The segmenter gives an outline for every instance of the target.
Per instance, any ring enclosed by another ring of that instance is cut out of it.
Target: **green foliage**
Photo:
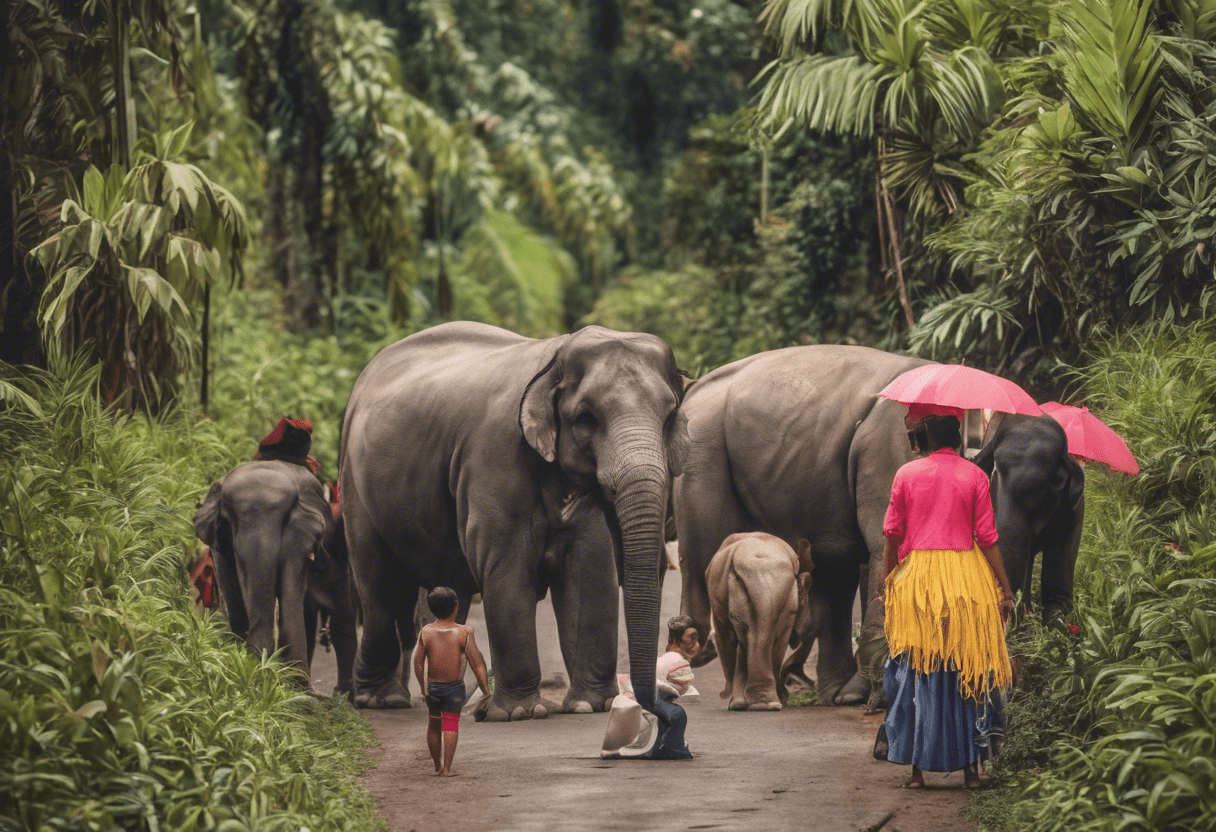
[[[277,315],[282,299],[273,291],[249,291],[229,294],[217,303],[214,327],[214,364],[212,371],[211,417],[230,430],[230,452],[235,464],[252,459],[258,443],[285,414],[313,422],[312,453],[322,464],[321,478],[331,481],[337,478],[337,455],[341,416],[358,375],[378,350],[408,334],[408,330],[392,322],[383,307],[366,309],[362,315],[349,306],[343,335],[300,335],[285,331],[285,321]]]
[[[371,730],[343,699],[321,704],[298,692],[296,675],[268,656],[255,657],[225,634],[222,618],[195,614],[187,592],[186,569],[197,547],[188,519],[204,485],[234,463],[232,435],[185,412],[161,424],[111,418],[97,404],[98,367],[78,362],[44,373],[0,367],[5,383],[37,403],[35,408],[11,406],[0,411],[0,440],[8,451],[0,462],[0,499],[7,508],[0,520],[0,742],[0,801],[5,807],[1,828],[102,830],[118,828],[341,829],[377,827],[372,800],[357,782]]]
[[[786,707],[808,707],[818,704],[818,690],[814,687],[795,692],[790,695],[786,703]]]
[[[1180,330],[1134,331],[1107,340],[1079,375],[1092,407],[1126,438],[1143,470],[1133,479],[1104,476],[1092,465],[1087,473],[1086,523],[1077,575],[1076,635],[1059,622],[1010,647],[1023,656],[1023,678],[1029,677],[1028,696],[1016,690],[1010,707],[1011,743],[1016,752],[1001,763],[1014,797],[980,798],[980,810],[992,829],[1107,830],[1113,817],[1133,829],[1208,829],[1216,820],[1216,731],[1210,719],[1216,671],[1216,518],[1209,509],[1216,495],[1214,387],[1216,383],[1216,339],[1209,323]],[[1067,728],[1054,743],[1051,734]]]
[[[81,197],[64,201],[59,214],[64,227],[32,251],[48,277],[39,317],[48,350],[71,354],[92,341],[92,355],[102,363],[102,388],[106,401],[125,409],[157,413],[174,398],[180,374],[189,367],[195,342],[192,306],[200,300],[205,286],[219,282],[229,264],[237,264],[248,237],[242,205],[194,166],[170,160],[182,152],[193,125],[189,123],[157,140],[156,155],[127,172],[115,164],[104,177],[94,166],[85,172]]]
[[[629,270],[608,288],[586,320],[613,327],[644,328],[667,339],[686,368],[699,373],[755,352],[797,344],[838,341],[876,343],[890,330],[884,311],[871,299],[871,247],[864,230],[873,220],[870,161],[864,144],[819,142],[802,135],[775,144],[757,139],[751,129],[754,113],[746,109],[729,117],[711,117],[691,133],[692,146],[665,180],[664,270]],[[768,202],[768,216],[760,218],[763,200]]]

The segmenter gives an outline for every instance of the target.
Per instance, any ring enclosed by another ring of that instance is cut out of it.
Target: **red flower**
[[[1078,625],[1072,624],[1068,624],[1067,627],[1069,631],[1072,636],[1076,637],[1080,635],[1080,629]]]

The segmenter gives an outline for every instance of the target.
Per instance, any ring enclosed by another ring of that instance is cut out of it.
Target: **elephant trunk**
[[[634,422],[613,431],[615,458],[608,466],[601,465],[601,484],[614,507],[623,557],[623,591],[631,679],[637,701],[648,710],[653,710],[661,596],[659,577],[663,554],[663,528],[669,482],[666,453],[659,426]]]

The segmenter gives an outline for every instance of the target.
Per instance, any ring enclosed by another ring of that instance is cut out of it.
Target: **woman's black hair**
[[[678,615],[671,618],[667,623],[669,634],[669,643],[675,641],[679,641],[687,630],[696,626],[690,616],[682,615]]]
[[[457,609],[458,597],[454,590],[443,585],[430,591],[427,597],[428,605],[431,611],[437,618],[442,619],[448,617]]]
[[[929,415],[909,433],[909,438],[921,453],[931,453],[940,449],[947,448],[958,449],[962,444],[960,420],[956,416],[936,415]]]

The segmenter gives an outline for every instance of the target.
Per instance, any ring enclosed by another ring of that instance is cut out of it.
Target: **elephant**
[[[763,531],[787,541],[810,540],[815,578],[807,593],[810,631],[798,634],[805,646],[818,639],[818,699],[827,705],[863,702],[869,689],[853,652],[852,617],[861,568],[871,560],[881,565],[884,544],[882,525],[896,469],[913,458],[903,423],[906,407],[875,395],[894,378],[929,361],[858,346],[815,345],[791,347],[757,354],[718,368],[689,386],[683,405],[693,443],[682,474],[673,485],[673,502],[682,562],[682,610],[702,629],[709,623],[710,607],[704,573],[720,541],[737,532]],[[881,605],[872,591],[865,624],[882,633]],[[704,648],[695,663],[704,665],[715,653]]]
[[[193,522],[197,536],[212,549],[218,579],[232,631],[256,654],[275,651],[275,615],[277,599],[279,632],[285,662],[308,673],[309,653],[304,611],[311,569],[324,573],[324,564],[316,565],[320,543],[332,523],[321,482],[305,466],[280,460],[246,462],[213,484],[197,510]]]
[[[357,644],[356,618],[350,592],[348,555],[346,546],[344,522],[339,515],[324,537],[323,546],[310,565],[304,608],[306,641],[310,668],[317,637],[318,616],[324,616],[326,632],[336,654],[337,678],[334,694],[342,693],[353,699],[353,667]]]
[[[1044,616],[1068,612],[1072,607],[1074,574],[1084,517],[1084,470],[1068,453],[1065,430],[1050,416],[1009,415],[1003,418],[974,461],[989,477],[997,530],[1005,568],[1014,592],[1021,590],[1023,605],[1031,596],[1031,580],[1035,557],[1042,552],[1040,597]]]
[[[733,534],[725,539],[711,560],[705,575],[716,641],[722,663],[726,685],[720,697],[730,697],[730,710],[780,710],[788,697],[781,675],[782,663],[798,609],[805,604],[812,568],[810,544],[804,539],[798,541],[797,552],[780,539],[763,532]]]
[[[499,721],[545,717],[560,706],[542,701],[535,624],[536,603],[551,590],[569,687],[560,711],[580,713],[603,710],[615,694],[618,587],[623,588],[631,677],[639,704],[653,710],[665,510],[672,475],[679,473],[690,442],[682,409],[683,380],[670,347],[657,336],[592,327],[549,339],[533,340],[492,326],[464,321],[439,325],[403,339],[376,355],[358,378],[348,404],[342,433],[339,472],[353,576],[364,613],[364,628],[355,665],[356,697],[375,699],[399,685],[393,677],[400,653],[397,629],[411,631],[419,587],[450,586],[462,600],[458,620],[463,622],[472,594],[482,592],[495,692],[479,706],[477,718]]]

